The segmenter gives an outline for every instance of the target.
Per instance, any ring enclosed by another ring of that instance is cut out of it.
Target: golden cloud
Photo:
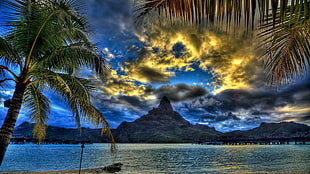
[[[159,53],[153,54],[149,54],[144,57],[140,57],[139,63],[144,61],[152,65],[151,67],[161,68],[161,72],[171,69],[190,71],[195,70],[190,66],[195,63],[199,63],[199,68],[206,71],[210,71],[214,75],[215,81],[209,84],[214,87],[213,93],[218,93],[227,89],[248,89],[253,85],[253,81],[259,77],[258,74],[261,74],[261,68],[257,61],[257,57],[255,54],[255,46],[251,44],[251,40],[245,40],[233,38],[230,38],[224,34],[217,34],[207,30],[188,27],[187,28],[177,27],[173,28],[169,27],[159,27],[153,26],[151,31],[149,31],[147,35],[138,35],[141,41],[146,41],[152,48],[158,48]],[[183,44],[186,48],[181,57],[177,58],[173,51],[173,47],[178,43]],[[132,67],[137,68],[137,65]]]
[[[110,72],[110,78],[105,85],[105,91],[113,95],[124,94],[130,96],[139,95],[147,98],[154,97],[151,93],[145,93],[146,89],[145,85],[153,83],[162,84],[168,82],[171,78],[175,76],[175,70],[184,71],[194,71],[193,65],[199,64],[199,68],[205,71],[209,71],[213,76],[213,82],[208,83],[213,89],[212,93],[218,93],[227,89],[248,89],[253,87],[261,76],[261,69],[256,58],[254,46],[252,45],[250,40],[245,40],[228,37],[224,34],[220,34],[203,29],[187,27],[175,27],[153,26],[150,30],[142,32],[136,34],[140,41],[144,42],[149,46],[142,48],[132,46],[129,50],[139,56],[133,60],[129,60],[123,63],[121,67],[124,75],[118,75],[116,70]],[[181,48],[177,49],[178,44]]]
[[[138,85],[135,83],[136,80],[127,75],[118,75],[116,70],[111,70],[107,72],[105,79],[104,85],[101,86],[104,91],[104,93],[108,93],[110,95],[115,96],[119,95],[134,96],[140,96],[141,98],[148,99],[153,99],[154,97],[151,92],[147,92],[147,88],[146,86],[142,84]]]
[[[282,107],[278,107],[275,109],[275,113],[279,113],[284,114],[289,113],[287,114],[295,113],[301,115],[299,114],[303,114],[310,113],[310,109],[309,107],[299,106],[287,105]]]

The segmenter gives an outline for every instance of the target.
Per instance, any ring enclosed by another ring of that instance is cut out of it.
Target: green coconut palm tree
[[[134,11],[136,20],[136,23],[144,25],[152,23],[156,20],[164,18],[165,23],[187,25],[185,24],[195,25],[198,27],[204,27],[224,29],[230,31],[253,31],[257,31],[259,34],[255,36],[259,42],[259,46],[265,49],[261,57],[265,65],[266,78],[269,85],[277,87],[291,83],[297,78],[301,78],[308,71],[310,62],[310,46],[309,42],[310,38],[310,0],[135,0],[135,7]]]
[[[95,45],[91,43],[87,35],[88,29],[87,19],[79,12],[79,3],[74,0],[17,0],[13,1],[5,1],[5,5],[9,11],[1,13],[6,19],[6,25],[7,33],[5,37],[0,37],[0,84],[2,88],[8,85],[15,84],[14,94],[11,99],[7,101],[8,107],[7,114],[0,130],[0,165],[2,161],[11,137],[22,105],[29,109],[29,117],[35,124],[33,132],[36,138],[40,141],[44,139],[47,126],[45,123],[48,119],[50,111],[50,101],[45,94],[48,92],[59,96],[63,99],[64,105],[67,105],[76,121],[78,128],[81,126],[80,122],[81,118],[86,119],[98,126],[102,126],[102,131],[111,137],[112,145],[112,150],[115,150],[113,144],[114,141],[108,124],[101,112],[94,107],[91,103],[91,92],[94,88],[91,82],[91,80],[79,77],[78,73],[81,69],[90,68],[100,75],[106,70],[104,61]]]

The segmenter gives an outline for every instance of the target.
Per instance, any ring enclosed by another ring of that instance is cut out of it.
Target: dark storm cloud
[[[258,107],[262,110],[258,111],[253,109],[253,115],[266,114],[265,110],[272,110],[277,107],[282,107],[290,105],[306,106],[310,106],[310,80],[299,82],[281,91],[271,90],[273,89],[268,88],[253,90],[226,90],[222,92],[215,96],[216,99],[222,102],[222,106],[223,110],[235,111],[239,109],[249,109]]]
[[[257,106],[262,109],[260,114],[264,113],[264,111],[268,110],[272,110],[277,107],[284,107],[290,105],[298,105],[298,106],[302,105],[306,106],[306,105],[310,106],[310,94],[309,86],[309,82],[305,82],[308,84],[300,84],[294,85],[282,92],[270,92],[266,90],[255,91],[253,92],[247,91],[233,90],[225,91],[216,97],[220,99],[224,98],[223,103],[224,108],[232,110],[241,109],[239,108],[247,109],[254,108]],[[254,110],[254,115],[257,114]]]
[[[282,96],[284,97],[282,98],[291,98],[289,99],[293,101],[291,102],[302,103],[310,103],[310,75],[309,75],[304,79],[299,81],[295,84],[290,86],[284,90],[283,90],[278,94]]]
[[[302,117],[298,120],[302,121],[309,121],[310,119],[310,112],[309,115]]]
[[[171,62],[170,60],[165,60],[164,56],[167,56],[167,53],[161,53],[163,52],[158,53],[155,47],[155,49],[148,47],[144,48],[140,48],[136,46],[132,45],[127,48],[130,54],[134,54],[138,57],[128,57],[126,61],[122,65],[127,75],[137,81],[144,83],[154,83],[158,84],[168,82],[170,79],[174,74],[170,69],[166,68],[170,66]],[[176,52],[175,54],[181,54],[180,52]],[[181,51],[179,49],[179,47],[177,51]]]
[[[146,78],[149,82],[154,83],[163,83],[169,81],[169,76],[161,71],[150,67],[144,67],[142,66],[137,69],[136,69],[135,73],[138,74],[144,78]]]
[[[223,91],[216,95],[206,95],[197,99],[195,99],[189,102],[180,104],[176,109],[180,111],[182,115],[186,116],[190,120],[194,123],[196,122],[206,124],[217,127],[222,131],[229,131],[229,127],[242,127],[242,129],[249,129],[258,126],[262,122],[278,122],[292,120],[303,123],[309,123],[310,121],[309,111],[310,103],[310,81],[305,80],[297,83],[281,91],[278,91],[267,88],[262,88],[254,90],[249,89],[249,90],[232,89]],[[224,128],[223,124],[229,125],[231,126]]]
[[[128,106],[128,105],[141,109],[146,108],[145,102],[140,100],[140,98],[136,96],[117,96],[117,97],[113,99],[117,102],[119,102],[125,104]]]
[[[200,122],[206,122],[211,123],[222,122],[228,120],[233,120],[238,121],[241,119],[239,118],[235,115],[230,112],[226,113],[228,114],[222,115],[209,115],[201,116],[199,119]]]
[[[153,107],[157,107],[158,103],[158,101],[145,100],[136,96],[132,96],[120,95],[111,97],[109,96],[100,94],[92,99],[92,103],[103,113],[105,117],[108,121],[111,126],[111,127],[115,128],[123,121],[127,121],[131,122],[140,117],[146,113]]]
[[[226,90],[214,96],[216,97],[214,98],[222,102],[221,106],[222,110],[233,111],[235,111],[239,109],[249,109],[253,107],[254,106],[264,106],[263,110],[264,109],[267,110],[278,105],[279,105],[275,99],[279,97],[277,94],[269,92],[263,91],[259,91],[239,90]],[[280,103],[282,103],[281,100]]]
[[[265,115],[270,113],[258,111],[254,111],[250,114],[253,115]]]
[[[188,100],[192,100],[194,99],[205,95],[208,94],[208,93],[205,88],[204,88],[200,86],[189,86],[185,84],[178,84],[173,86],[171,85],[165,85],[155,90],[154,93],[158,98],[160,98],[164,96],[167,96],[171,101],[178,102]]]

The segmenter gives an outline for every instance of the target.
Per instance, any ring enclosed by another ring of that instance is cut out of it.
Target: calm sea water
[[[118,153],[113,156],[109,155],[109,144],[93,144],[84,146],[82,168],[96,168],[103,167],[118,162],[120,162],[124,164],[120,173],[132,174],[183,173],[265,173],[269,172],[290,173],[310,173],[310,145],[255,145],[233,146],[227,146],[180,144],[118,144]],[[41,145],[41,146],[30,144],[25,145],[10,145],[7,152],[2,165],[0,171],[33,171],[56,170],[78,169],[81,155],[81,145]]]

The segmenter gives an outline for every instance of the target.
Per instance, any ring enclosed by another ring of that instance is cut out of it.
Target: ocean
[[[167,173],[171,174],[196,173],[298,173],[310,173],[310,145],[208,145],[180,144],[117,144],[118,152],[114,155],[109,154],[109,144],[86,144],[82,154],[82,168],[86,169],[91,168],[99,168],[119,162],[123,163],[122,170],[117,173],[130,174],[150,174]],[[68,170],[79,169],[82,149],[80,145],[47,145],[25,144],[19,145],[11,144],[9,147],[1,167],[0,171],[39,171],[62,170]]]

